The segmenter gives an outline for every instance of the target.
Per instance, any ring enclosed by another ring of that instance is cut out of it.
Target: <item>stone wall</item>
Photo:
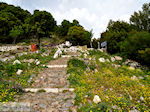
[[[25,47],[29,47],[27,46],[23,46],[11,45],[6,45],[4,46],[0,46],[0,52],[4,52],[17,50],[17,49]]]

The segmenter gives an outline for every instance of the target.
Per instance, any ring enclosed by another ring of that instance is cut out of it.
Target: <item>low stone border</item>
[[[41,91],[39,90],[43,91],[42,90],[46,92],[47,93],[59,93],[64,91],[68,91],[73,92],[74,90],[74,88],[27,88],[23,90],[26,92],[34,92],[35,93]]]
[[[48,68],[66,68],[68,66],[66,65],[47,65]]]
[[[63,55],[60,57],[66,58],[70,58],[72,56],[70,55]]]

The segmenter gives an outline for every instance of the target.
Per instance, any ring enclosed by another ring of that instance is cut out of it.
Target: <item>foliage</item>
[[[131,24],[135,25],[139,31],[140,30],[149,31],[150,33],[150,26],[149,25],[150,21],[150,17],[149,19],[150,15],[150,3],[145,3],[144,5],[143,3],[142,11],[135,12],[133,13],[135,14],[131,15],[130,20]]]
[[[38,43],[40,46],[41,42],[41,38],[51,38],[52,43],[60,43],[56,41],[58,41],[63,42],[67,40],[71,40],[77,45],[78,43],[81,45],[88,45],[89,47],[90,36],[91,38],[91,33],[83,29],[82,31],[81,29],[82,34],[78,36],[82,36],[77,44],[74,42],[79,40],[73,37],[74,36],[68,35],[68,33],[69,29],[74,26],[84,28],[80,25],[79,21],[74,19],[71,23],[67,20],[63,20],[61,24],[57,26],[56,22],[51,13],[44,11],[35,10],[33,14],[30,14],[28,11],[15,6],[0,2],[0,22],[2,23],[0,26],[0,43],[17,43],[23,41],[31,40],[32,39],[33,41],[33,38],[38,40]]]
[[[149,65],[150,63],[149,57],[149,53],[147,54],[145,54],[148,50],[146,49],[150,48],[149,45],[150,36],[149,31],[150,30],[149,23],[150,22],[149,13],[150,8],[149,3],[145,3],[144,5],[143,3],[142,11],[136,12],[132,15],[131,16],[130,20],[130,24],[127,23],[122,21],[114,21],[110,20],[106,31],[101,34],[101,39],[105,41],[107,41],[108,44],[107,49],[108,47],[107,51],[112,54],[119,54],[127,58],[129,58],[137,61],[142,63],[143,64]],[[144,52],[145,50],[146,52]]]
[[[56,22],[51,14],[45,11],[43,11],[35,10],[33,15],[32,16],[29,21],[30,24],[37,28],[38,26],[42,31],[42,33],[43,31],[45,35],[46,34],[51,31],[53,31],[55,26],[56,26]],[[40,31],[39,32],[40,34]]]
[[[111,20],[110,21],[107,28],[109,30],[104,33],[106,34],[101,37],[105,39],[102,39],[108,42],[108,52],[113,53],[115,53],[120,52],[119,43],[123,41],[127,38],[128,34],[128,33],[131,29],[131,27],[128,23],[121,21],[117,21],[115,22]]]
[[[101,42],[99,38],[97,39],[93,38],[95,39],[92,39],[92,43],[90,44],[92,44],[92,48],[93,48],[97,49],[98,47],[98,42],[101,43],[102,41]]]
[[[56,27],[56,31],[55,31],[57,33],[57,35],[59,35],[60,36],[60,38],[63,38],[64,40],[72,40],[70,37],[70,35],[68,35],[69,30],[72,27],[76,26],[76,27],[82,27],[83,28],[80,24],[79,21],[76,20],[74,19],[72,22],[69,21],[68,20],[64,20],[62,21],[61,25],[58,26],[58,27]],[[75,40],[73,39],[73,40]],[[88,32],[88,31],[87,31]],[[75,43],[75,42],[74,42]],[[80,42],[79,42],[80,43]],[[77,44],[76,45],[77,45]]]
[[[16,6],[5,4],[7,3],[1,3],[0,1],[0,24],[1,22],[0,27],[0,42],[7,43],[12,43],[13,40],[14,42],[14,40],[10,38],[9,34],[10,32],[15,26],[22,25],[27,18],[30,17],[30,13],[28,11],[24,10],[19,7],[14,7]]]
[[[57,30],[58,35],[63,36],[67,36],[68,31],[69,29],[72,25],[73,24],[66,20],[63,20],[60,26],[58,26],[58,32]]]
[[[78,26],[74,26],[70,28],[69,27],[68,36],[68,40],[74,45],[88,45],[89,46],[90,45],[91,37],[92,34],[84,29],[83,27]]]
[[[128,32],[132,29],[131,28],[130,24],[127,23],[123,21],[115,21],[117,22],[110,20],[108,24],[107,30],[110,31],[119,32],[123,31],[124,32]]]
[[[9,36],[13,38],[14,38],[13,44],[15,44],[17,40],[17,38],[23,34],[23,31],[22,26],[14,26],[14,28],[10,31]]]
[[[51,14],[45,11],[43,11],[35,10],[33,16],[32,14],[31,18],[28,19],[27,23],[31,25],[32,25],[31,30],[32,34],[36,36],[35,37],[38,39],[38,43],[40,46],[40,37],[49,37],[50,33],[50,32],[54,31],[55,25],[56,27],[56,22]]]
[[[149,64],[150,56],[150,48],[146,48],[143,50],[138,50],[138,56],[142,62]]]
[[[76,59],[73,59],[68,62],[70,66],[77,67],[79,67],[84,70],[86,69],[86,66],[84,62],[80,60]]]
[[[128,35],[130,36],[124,41],[120,44],[120,48],[122,53],[124,53],[127,57],[138,60],[139,61],[146,64],[150,64],[148,58],[149,60],[149,56],[150,56],[148,52],[148,48],[150,48],[150,33],[146,32],[132,32]]]
[[[76,59],[71,59],[68,63],[68,64],[70,67],[70,68],[67,72],[67,73],[72,74],[74,74],[68,78],[68,79],[72,85],[78,85],[76,84],[80,85],[80,84],[79,80],[81,76],[80,75],[85,71],[86,67],[87,67],[83,61]]]
[[[99,59],[97,58],[102,57],[110,59],[110,56],[106,53],[101,53],[101,51],[95,50],[89,50],[89,56],[91,56],[93,58]]]
[[[87,105],[85,106],[80,108],[79,111],[84,112],[109,112],[111,110],[109,104],[104,102],[100,103],[96,105]]]

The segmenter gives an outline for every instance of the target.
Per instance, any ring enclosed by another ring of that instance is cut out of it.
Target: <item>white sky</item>
[[[142,5],[145,3],[146,3],[150,2],[150,0],[0,0],[0,2],[4,2],[15,5],[16,6],[20,6],[20,7],[29,11],[33,14],[33,10],[37,9],[41,10],[45,10],[49,12],[53,15],[57,22],[57,24],[60,24],[64,18],[65,19],[72,21],[73,19],[77,19],[80,23],[82,25],[86,28],[85,29],[89,30],[93,29],[94,36],[95,38],[99,38],[101,33],[106,30],[106,28],[110,19],[115,20],[123,20],[128,22],[130,17],[134,12],[135,11],[141,10]]]

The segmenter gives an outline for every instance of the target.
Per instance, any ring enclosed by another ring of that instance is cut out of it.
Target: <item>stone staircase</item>
[[[74,90],[73,88],[69,88],[69,83],[67,79],[68,76],[67,75],[66,71],[67,63],[71,56],[66,56],[53,60],[48,64],[48,68],[47,68],[43,71],[40,72],[38,76],[34,79],[34,83],[33,83],[31,88],[26,88],[24,89],[27,92],[17,99],[18,102],[26,102],[30,103],[31,107],[30,105],[31,112],[76,112],[76,110],[74,106],[74,99],[75,97]]]

